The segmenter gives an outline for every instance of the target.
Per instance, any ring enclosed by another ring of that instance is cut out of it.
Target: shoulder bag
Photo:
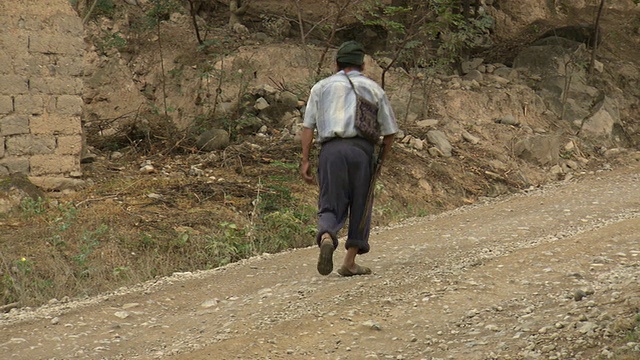
[[[375,144],[377,144],[381,135],[380,126],[377,119],[378,112],[378,108],[376,104],[360,96],[357,92],[353,83],[347,74],[345,74],[356,96],[355,126],[360,136]]]

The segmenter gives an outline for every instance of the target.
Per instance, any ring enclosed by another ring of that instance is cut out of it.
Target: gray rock
[[[468,142],[475,145],[476,143],[477,145],[480,141],[480,139],[466,131],[463,131],[462,134],[462,138]]]
[[[552,75],[565,75],[567,69],[566,64],[571,62],[586,55],[586,51],[582,45],[573,50],[560,45],[545,45],[543,46],[533,46],[526,48],[518,54],[514,60],[513,65],[513,69],[525,69],[528,73],[545,77]],[[578,70],[574,66],[574,71]]]
[[[468,73],[472,70],[474,70],[483,63],[484,59],[480,58],[475,58],[469,61],[462,62],[461,66],[463,74],[467,74]]]
[[[291,128],[296,124],[302,122],[302,118],[301,117],[297,111],[291,111],[283,114],[279,122],[279,124],[283,127],[287,128]]]
[[[587,321],[579,324],[576,329],[579,333],[584,334],[592,333],[598,329],[598,325],[592,322]]]
[[[439,121],[435,119],[427,119],[425,120],[421,120],[416,122],[416,125],[421,128],[433,127],[437,125]]]
[[[96,155],[87,150],[82,152],[80,163],[85,164],[92,163],[96,161],[97,157]]]
[[[614,131],[614,127],[620,124],[620,116],[617,103],[614,99],[605,96],[594,108],[594,110],[590,116],[583,121],[580,131],[580,136],[590,138],[601,138],[610,139]]]
[[[382,329],[379,323],[376,322],[372,320],[367,320],[362,323],[363,326],[370,329],[376,330],[380,330]]]
[[[139,172],[143,174],[150,174],[155,172],[155,168],[153,165],[149,164],[145,164],[140,167]]]
[[[258,87],[251,92],[255,94],[256,95],[262,97],[271,97],[275,96],[278,92],[278,90],[270,85],[265,84]]]
[[[297,95],[296,95],[291,92],[287,91],[284,91],[277,94],[276,97],[277,102],[289,109],[294,109],[298,107],[298,100],[299,102]]]
[[[613,149],[608,149],[604,151],[603,156],[606,158],[610,158],[615,157],[619,155],[624,152],[624,149],[618,148],[611,148]]]
[[[601,62],[597,60],[594,60],[594,69],[598,72],[600,73],[604,72],[604,64]]]
[[[512,81],[507,78],[499,76],[492,74],[485,74],[484,77],[485,81],[494,83],[495,85],[504,86],[510,83]]]
[[[433,157],[442,157],[445,155],[436,147],[430,147],[428,150],[429,154]]]
[[[464,75],[463,79],[469,81],[482,81],[484,78],[482,72],[481,72],[478,70],[472,69],[474,70],[470,70],[466,75]]]
[[[564,171],[560,165],[553,165],[550,170],[550,172],[552,176],[552,178],[558,180],[562,179],[564,175]]]
[[[250,33],[250,32],[246,26],[240,23],[236,23],[232,25],[232,29],[236,34],[245,35],[249,35]]]
[[[417,150],[422,150],[424,147],[424,141],[420,139],[416,138],[412,138],[410,142],[410,145]]]
[[[517,78],[518,74],[517,70],[507,67],[499,67],[501,68],[497,68],[493,71],[493,75],[495,75],[506,79],[513,80]]]
[[[254,108],[259,111],[261,111],[267,109],[270,105],[267,101],[267,100],[262,97],[261,97],[257,99],[254,105]]]
[[[593,87],[586,85],[583,79],[577,75],[573,75],[569,83],[566,77],[557,75],[558,76],[550,76],[541,81],[539,94],[548,108],[558,117],[571,122],[580,121],[589,115],[591,107],[596,97],[600,96],[600,91]],[[569,90],[566,102],[562,102],[564,93],[567,86]]]
[[[129,317],[130,317],[131,314],[129,312],[125,311],[117,311],[119,312],[115,312],[114,315],[115,316],[121,319],[125,319]]]
[[[420,179],[419,181],[418,179],[418,184],[424,191],[424,193],[430,196],[433,195],[433,188],[430,183],[426,180],[424,179]]]
[[[492,159],[494,160],[489,161],[489,165],[494,169],[502,171],[507,171],[508,169],[508,165],[501,161],[497,159]]]
[[[230,139],[229,134],[226,130],[220,129],[213,129],[204,132],[198,137],[196,141],[196,145],[200,150],[205,151],[212,151],[222,149],[229,145]]]
[[[220,302],[219,299],[215,298],[213,299],[205,300],[200,306],[204,308],[209,308],[213,307],[218,306],[219,302]]]
[[[259,131],[260,128],[264,125],[266,121],[261,118],[267,117],[262,114],[261,113],[261,117],[253,116],[249,116],[245,114],[238,119],[236,123],[236,131],[241,134],[254,134]]]
[[[520,122],[516,119],[514,115],[510,114],[507,115],[496,119],[494,121],[495,123],[509,125],[518,127],[520,126]]]
[[[452,147],[446,136],[442,131],[436,130],[430,130],[427,134],[427,138],[428,142],[435,146],[445,157],[450,157],[452,154]]]
[[[227,114],[231,113],[237,108],[238,104],[237,102],[222,102],[218,104],[217,105],[215,109],[215,114],[219,116],[223,116]]]
[[[34,177],[30,178],[34,185],[46,190],[63,191],[71,191],[79,189],[86,185],[85,180],[62,177],[50,176],[52,177]]]
[[[266,33],[262,32],[257,32],[253,34],[252,35],[251,37],[255,40],[262,43],[268,43],[272,40],[271,39]]]
[[[517,156],[527,161],[541,165],[554,165],[558,162],[559,156],[560,140],[558,136],[544,135],[535,135],[521,140],[516,143],[514,147],[514,151]]]

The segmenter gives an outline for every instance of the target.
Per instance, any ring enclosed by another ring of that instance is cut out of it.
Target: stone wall
[[[0,92],[0,176],[16,173],[26,174],[36,184],[46,188],[56,188],[61,179],[81,176],[80,159],[82,144],[82,130],[81,126],[84,52],[83,29],[82,21],[71,7],[68,0],[1,0],[0,5]]]

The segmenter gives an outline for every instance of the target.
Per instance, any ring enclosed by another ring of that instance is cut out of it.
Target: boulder
[[[280,104],[285,107],[289,110],[297,109],[299,100],[297,95],[289,91],[282,91],[276,95],[276,101]]]
[[[599,45],[603,37],[602,30],[601,28],[597,33],[598,35],[596,40],[596,30],[594,24],[580,24],[576,25],[572,25],[551,29],[546,32],[541,36],[539,41],[542,40],[553,37],[566,39],[574,42],[583,43],[590,47],[594,47],[596,43]]]
[[[586,53],[584,46],[580,44],[575,48],[569,48],[559,45],[553,45],[531,46],[526,48],[519,53],[514,60],[513,65],[513,69],[524,69],[530,74],[544,77],[552,75],[565,75],[567,72],[566,64],[575,61],[575,59],[582,58]],[[576,71],[575,66],[572,71]]]
[[[452,157],[452,147],[446,136],[443,131],[435,130],[431,130],[427,132],[427,139],[429,143],[433,145],[445,157]]]
[[[557,75],[547,77],[540,82],[540,89],[538,93],[545,103],[548,109],[552,111],[558,117],[571,122],[580,121],[589,115],[594,99],[600,96],[600,90],[585,84],[583,77],[576,75],[572,77],[569,86],[569,90],[565,104],[563,105],[563,98],[564,90],[567,84],[567,78],[564,76]],[[564,106],[564,117],[563,114],[563,108]]]
[[[621,126],[619,110],[617,102],[611,98],[606,96],[595,105],[592,112],[582,123],[579,136],[589,138],[611,139],[616,125]]]
[[[474,70],[484,62],[484,59],[480,58],[475,58],[469,61],[465,61],[461,63],[462,73],[465,74],[469,73],[472,70]]]
[[[464,80],[471,81],[475,80],[476,81],[481,81],[484,79],[483,74],[483,73],[478,70],[474,69],[472,70],[471,70],[465,75],[463,77]]]
[[[196,141],[196,145],[200,150],[205,151],[211,151],[218,150],[226,148],[229,144],[230,140],[228,132],[222,129],[213,129],[206,131],[199,136]]]
[[[521,140],[516,143],[514,147],[514,151],[517,156],[529,162],[544,166],[545,165],[556,165],[559,159],[560,140],[558,136],[552,135],[534,135]]]

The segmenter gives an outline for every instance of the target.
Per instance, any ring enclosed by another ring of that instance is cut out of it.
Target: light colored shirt
[[[358,135],[354,124],[356,107],[356,96],[353,89],[345,75],[344,71],[339,72],[320,81],[312,87],[304,116],[303,126],[312,129],[317,128],[317,141],[321,143],[335,137],[346,138],[354,137]],[[357,94],[378,105],[378,120],[382,136],[394,134],[398,131],[396,119],[385,92],[376,82],[368,78],[358,71],[351,71],[347,74],[356,88]]]

